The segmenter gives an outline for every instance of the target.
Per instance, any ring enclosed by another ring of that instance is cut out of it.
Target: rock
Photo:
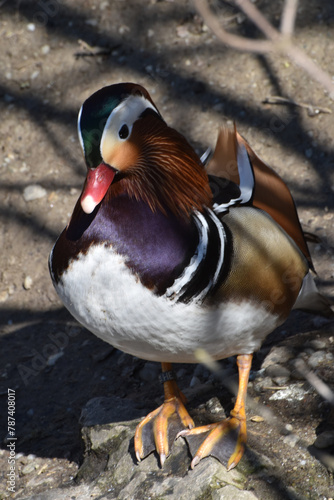
[[[290,374],[290,378],[296,380],[304,381],[305,379],[304,375],[301,371],[300,372],[296,366],[296,360],[292,360],[294,361],[290,362],[290,370],[291,370]]]
[[[99,362],[103,361],[109,357],[114,351],[115,349],[113,346],[109,345],[105,345],[104,347],[97,352],[93,352],[91,355],[92,360],[95,362]]]
[[[25,277],[23,284],[23,288],[26,290],[30,290],[32,287],[33,281],[32,279],[29,275]]]
[[[4,290],[0,292],[0,303],[6,302],[9,297],[9,294],[7,290]]]
[[[63,500],[71,500],[75,499],[86,500],[91,500],[99,497],[100,493],[100,489],[96,487],[92,487],[91,485],[81,485],[77,486],[73,485],[74,486],[52,489],[54,490],[45,491],[39,494],[35,492],[32,496],[26,497],[22,500],[59,500],[60,498]]]
[[[192,388],[196,386],[200,385],[201,382],[197,376],[193,376],[190,382],[190,387]]]
[[[36,464],[32,462],[33,463],[29,463],[23,467],[21,472],[22,472],[23,475],[27,475],[34,471],[37,467],[37,465]]]
[[[334,445],[334,430],[327,430],[329,431],[325,431],[318,435],[314,443],[314,446],[319,449],[323,449]]]
[[[42,55],[46,55],[49,54],[50,50],[50,46],[48,45],[44,45],[41,47],[41,51]]]
[[[277,347],[276,346],[271,349],[269,353],[264,360],[261,367],[263,368],[267,368],[271,365],[280,363],[283,364],[287,362],[294,357],[292,350],[285,346],[281,346]]]
[[[100,10],[104,10],[108,7],[110,6],[110,2],[108,1],[102,1],[99,6]]]
[[[3,98],[4,102],[9,103],[11,103],[15,101],[15,99],[12,95],[8,94],[4,94]]]
[[[129,419],[142,417],[146,415],[147,411],[143,410],[139,410],[131,400],[123,399],[116,397],[96,397],[88,401],[82,410],[80,418],[80,424],[85,427],[90,427],[96,425],[102,425],[122,420],[124,418]]]
[[[306,358],[306,356],[304,355],[310,356],[314,353],[314,349],[310,347],[305,346],[300,354],[297,358],[302,357]]]
[[[98,20],[96,19],[90,18],[92,19],[88,19],[85,21],[85,25],[86,24],[90,26],[97,26],[98,22]]]
[[[177,378],[177,380],[182,380],[186,374],[188,372],[183,368],[182,368],[178,370],[176,374]]]
[[[291,433],[293,434],[288,434],[283,440],[283,442],[293,448],[294,448],[300,439],[298,435]]]
[[[200,378],[198,379],[208,378],[207,375],[207,371],[205,367],[201,364],[197,364],[193,374],[194,376]]]
[[[47,195],[47,191],[41,186],[37,184],[33,184],[35,185],[30,185],[25,187],[23,191],[23,197],[26,202],[33,201],[44,197]]]
[[[161,372],[161,369],[159,364],[154,362],[146,362],[144,366],[139,372],[139,376],[142,381],[147,382],[159,381],[159,376]]]
[[[265,375],[265,370],[266,369],[262,368],[259,370],[251,370],[249,378],[250,382],[251,381],[258,379],[262,379]]]
[[[265,374],[269,377],[273,378],[280,377],[284,377],[288,379],[289,379],[290,375],[290,371],[285,367],[275,363],[271,364],[265,368]]]
[[[329,318],[324,317],[320,316],[315,316],[317,317],[312,318],[312,323],[314,327],[318,329],[320,328],[329,322]]]
[[[291,386],[285,389],[279,390],[278,390],[271,396],[270,396],[269,400],[283,400],[283,399],[291,402],[298,401],[302,401],[306,395],[307,391],[297,384],[292,384]]]
[[[281,376],[283,377],[274,377],[273,380],[276,385],[281,386],[286,386],[289,381],[290,377],[285,377]]]
[[[253,493],[242,490],[246,485],[250,465],[247,456],[243,458],[243,466],[228,472],[222,464],[212,457],[203,459],[192,471],[190,467],[191,459],[185,439],[180,438],[174,442],[171,452],[162,469],[154,452],[139,463],[135,459],[133,439],[135,428],[140,419],[125,422],[117,421],[107,425],[95,425],[83,428],[82,433],[86,449],[85,460],[79,471],[76,481],[76,486],[62,492],[61,498],[68,498],[63,496],[72,492],[72,499],[76,494],[76,488],[89,483],[89,487],[94,493],[91,498],[104,497],[114,500],[127,500],[132,498],[138,500],[165,498],[181,500],[226,499],[255,500]],[[112,413],[112,406],[122,404],[115,398],[109,398],[114,401],[106,402],[107,398],[95,398],[89,402],[88,407],[103,407],[105,413],[107,405]],[[87,415],[80,421],[92,422],[92,418]],[[263,465],[250,463],[252,470]],[[77,498],[84,499],[88,498],[81,493]],[[50,500],[58,497],[50,496]]]
[[[205,406],[208,412],[209,411],[211,414],[216,415],[221,415],[221,417],[222,419],[226,417],[225,412],[218,398],[217,397],[213,397],[207,402]]]
[[[239,490],[235,487],[231,485],[227,485],[227,486],[213,492],[212,496],[212,500],[237,500],[235,499],[242,500],[256,500],[257,498],[252,492],[248,491],[241,491]]]
[[[281,434],[286,436],[292,433],[293,429],[292,425],[288,423],[289,424],[287,424],[283,427],[281,427],[280,432]]]
[[[309,357],[308,362],[308,363],[311,368],[315,368],[317,367],[325,361],[326,353],[325,351],[320,350],[315,352]]]
[[[265,389],[265,388],[273,386],[273,383],[271,378],[269,377],[265,377],[261,379],[256,379],[253,386],[255,391],[257,392],[261,392],[267,389]]]
[[[316,339],[314,339],[310,341],[305,344],[315,350],[322,350],[326,348],[326,342]]]
[[[59,349],[56,353],[49,355],[47,361],[47,366],[54,366],[58,359],[62,357],[64,355],[64,351],[61,349]]]
[[[37,78],[40,74],[39,70],[36,70],[32,72],[30,76],[31,80],[33,80]]]

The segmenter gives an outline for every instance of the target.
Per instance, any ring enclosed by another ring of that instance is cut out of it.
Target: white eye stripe
[[[83,137],[82,138],[81,123],[81,118],[83,109],[83,105],[82,105],[79,111],[77,123],[78,134],[80,143],[83,151],[85,151]]]
[[[100,143],[100,150],[102,158],[104,158],[103,151],[107,151],[118,143],[127,140],[131,134],[133,125],[139,118],[146,109],[151,109],[158,114],[159,112],[151,102],[143,96],[139,95],[131,95],[125,99],[117,106],[113,110],[110,114],[105,125]],[[120,135],[120,131],[125,124],[128,128],[129,133],[124,139]]]

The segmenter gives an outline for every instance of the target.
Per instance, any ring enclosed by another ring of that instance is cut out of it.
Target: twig
[[[90,45],[86,42],[80,39],[79,38],[78,43],[83,52],[77,53],[75,55],[76,58],[88,56],[92,57],[99,56],[103,56],[110,55],[111,51],[111,48],[95,47]]]
[[[318,393],[321,396],[326,400],[332,405],[334,406],[334,393],[327,384],[320,379],[315,373],[308,369],[308,368],[302,359],[297,359],[294,364],[297,369],[309,383]]]
[[[279,36],[279,32],[274,28],[257,8],[255,5],[248,0],[235,0],[236,5],[246,14],[248,18],[252,20],[255,25],[266,35],[268,39],[273,40],[277,39]]]
[[[283,35],[290,36],[293,34],[298,5],[298,0],[286,0],[284,6],[281,21],[280,30]]]
[[[290,387],[287,386],[267,386],[263,387],[263,390],[271,390],[273,391],[286,390]]]
[[[280,96],[267,96],[263,101],[263,103],[272,104],[286,104],[304,108],[307,109],[309,116],[315,116],[321,113],[331,114],[332,110],[328,108],[324,107],[316,106],[309,104],[298,102],[292,99],[287,98]]]
[[[281,31],[276,30],[250,0],[235,0],[236,5],[243,11],[264,34],[268,38],[265,40],[254,40],[229,33],[220,25],[208,6],[207,0],[194,0],[195,7],[203,18],[205,23],[224,44],[241,51],[265,54],[271,52],[281,54],[289,58],[325,88],[329,94],[330,98],[334,99],[334,84],[331,76],[319,67],[307,54],[294,44],[291,36],[293,31],[297,8],[298,0],[286,0],[282,16],[281,27]]]
[[[202,0],[194,0],[195,7],[203,18],[205,23],[220,40],[224,43],[238,50],[260,53],[267,53],[272,50],[272,45],[269,41],[263,40],[255,40],[248,38],[242,37],[228,33],[225,29],[221,27],[215,16],[213,15],[206,2]]]
[[[298,65],[306,72],[315,80],[323,86],[328,92],[331,99],[334,99],[334,84],[333,80],[328,73],[323,70],[304,52],[296,46],[291,43],[286,47],[286,51],[285,53],[294,63]]]

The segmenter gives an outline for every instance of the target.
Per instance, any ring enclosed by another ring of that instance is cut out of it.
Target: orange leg
[[[158,408],[145,417],[137,426],[134,439],[135,451],[138,462],[156,449],[160,457],[161,466],[163,464],[178,433],[186,428],[192,428],[194,424],[184,405],[185,401],[185,397],[179,389],[175,380],[164,380],[164,403]],[[162,363],[162,370],[163,374],[167,375],[171,373],[172,367],[171,363]]]
[[[208,433],[204,440],[197,450],[192,461],[191,466],[193,468],[197,465],[202,458],[212,455],[223,463],[227,463],[227,469],[230,470],[236,466],[244,454],[247,437],[245,404],[248,382],[252,359],[252,354],[237,356],[237,362],[239,373],[239,387],[236,402],[234,408],[230,413],[230,417],[220,422],[188,430],[181,431],[178,435],[185,437],[191,444],[191,438],[204,433]],[[227,444],[231,437],[231,433],[236,435],[236,442],[231,455],[227,448]]]

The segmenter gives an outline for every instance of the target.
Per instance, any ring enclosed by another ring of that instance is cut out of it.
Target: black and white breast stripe
[[[220,282],[220,278],[227,270],[229,259],[224,258],[227,241],[226,232],[223,224],[217,216],[227,212],[229,208],[238,204],[245,205],[252,201],[255,183],[253,171],[245,145],[238,143],[237,152],[237,162],[240,182],[238,186],[226,179],[209,175],[210,185],[213,193],[214,201],[213,210],[207,209],[203,214],[195,211],[194,218],[199,234],[199,242],[196,250],[190,262],[183,272],[166,291],[164,295],[171,300],[185,302],[196,301],[201,302],[212,293]],[[204,164],[210,154],[209,150],[200,158]]]
[[[166,291],[164,296],[176,302],[201,302],[213,292],[219,282],[219,278],[223,272],[224,268],[224,261],[226,238],[224,226],[212,210],[207,209],[203,214],[197,211],[194,214],[194,220],[198,230],[199,236],[199,242],[192,258],[182,273]]]

